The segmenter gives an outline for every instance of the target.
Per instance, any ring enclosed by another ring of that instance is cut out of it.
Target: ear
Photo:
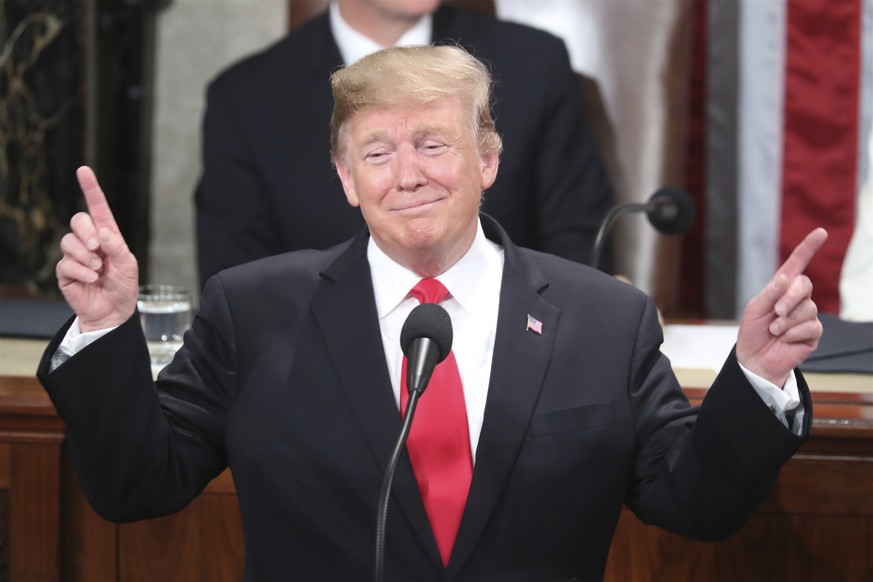
[[[495,182],[497,175],[499,164],[499,154],[495,153],[491,153],[489,154],[481,154],[481,160],[480,171],[482,183],[481,186],[481,190],[487,190]]]
[[[354,181],[347,165],[343,162],[338,160],[336,163],[336,169],[344,190],[348,203],[354,207],[359,207],[360,203],[356,194],[354,186]]]

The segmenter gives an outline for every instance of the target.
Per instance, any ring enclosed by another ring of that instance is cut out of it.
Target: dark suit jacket
[[[310,21],[262,53],[242,61],[220,75],[209,87],[203,129],[203,171],[196,195],[198,261],[201,283],[221,269],[285,251],[312,248],[323,249],[351,238],[364,225],[359,210],[348,205],[330,159],[328,125],[333,104],[328,76],[343,63],[331,33],[327,13]],[[443,6],[434,14],[434,38],[463,44],[470,52],[490,64],[497,82],[493,96],[497,128],[503,137],[505,146],[496,183],[486,194],[483,209],[502,223],[515,243],[586,263],[600,222],[613,204],[611,189],[583,110],[583,95],[578,77],[572,71],[564,42],[547,33],[473,12]]]
[[[237,487],[246,543],[246,578],[252,580],[367,580],[373,575],[377,499],[386,464],[400,428],[380,336],[366,252],[367,236],[364,232],[351,241],[328,251],[303,251],[257,261],[219,274],[207,283],[199,313],[175,361],[162,372],[154,391],[145,343],[136,316],[48,374],[47,363],[64,331],[49,345],[38,374],[67,425],[69,446],[82,487],[97,512],[110,520],[133,520],[180,510],[229,464]],[[787,432],[749,385],[732,354],[699,409],[689,406],[659,346],[662,336],[652,301],[637,290],[589,268],[514,246],[496,224],[483,216],[486,234],[505,245],[505,261],[490,385],[470,493],[450,563],[444,572],[407,456],[398,465],[388,517],[386,568],[387,580],[534,581],[601,578],[622,503],[628,504],[643,520],[689,536],[713,539],[735,532],[769,490],[781,466],[803,440]],[[542,335],[524,330],[528,313],[542,321]],[[811,419],[811,401],[801,377],[803,403]]]

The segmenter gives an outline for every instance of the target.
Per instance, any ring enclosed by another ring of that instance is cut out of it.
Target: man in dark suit
[[[736,346],[700,408],[690,406],[659,347],[662,335],[653,301],[639,291],[589,267],[516,246],[494,219],[478,213],[479,199],[497,177],[501,144],[488,108],[489,76],[479,61],[455,47],[405,47],[378,52],[333,75],[332,153],[348,201],[361,209],[368,227],[348,242],[325,251],[300,251],[268,258],[221,272],[207,282],[198,314],[173,362],[152,382],[147,351],[136,310],[138,264],[121,237],[92,171],[83,167],[78,175],[90,211],[73,217],[57,270],[60,286],[78,317],[50,343],[38,373],[66,424],[70,451],[85,494],[99,514],[111,520],[141,519],[178,511],[229,465],[237,488],[246,544],[247,580],[363,580],[373,575],[377,499],[387,461],[401,425],[403,357],[396,337],[418,301],[409,290],[422,280],[446,286],[451,296],[441,300],[455,327],[454,355],[436,368],[456,365],[463,391],[460,405],[466,430],[428,436],[430,442],[463,436],[471,475],[461,490],[462,515],[448,537],[434,534],[430,482],[422,486],[421,458],[404,452],[397,470],[388,517],[385,571],[387,580],[548,580],[601,578],[622,503],[643,520],[689,536],[714,540],[734,532],[765,498],[781,467],[808,433],[812,412],[808,389],[796,368],[817,345],[822,330],[803,270],[827,236],[820,228],[802,242],[765,289],[746,306]],[[423,394],[412,427],[447,397],[442,383]]]
[[[562,40],[545,32],[450,6],[439,6],[439,0],[339,0],[328,11],[301,26],[272,47],[231,67],[209,85],[203,129],[203,172],[195,194],[198,265],[201,284],[223,268],[286,251],[311,248],[324,249],[350,238],[364,225],[359,212],[343,202],[342,189],[331,164],[326,129],[332,105],[329,80],[331,72],[376,48],[395,44],[459,43],[490,66],[496,79],[493,108],[504,140],[500,177],[483,200],[483,210],[499,221],[515,243],[587,264],[599,224],[615,201],[583,108],[583,95]]]

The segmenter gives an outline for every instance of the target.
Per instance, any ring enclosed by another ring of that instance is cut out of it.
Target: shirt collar
[[[381,49],[385,48],[351,27],[342,17],[337,2],[331,2],[329,8],[329,17],[331,30],[341,53],[345,65],[349,65],[366,55]],[[433,18],[431,14],[426,14],[419,19],[417,23],[399,38],[394,46],[426,45],[430,44],[432,36],[432,26]]]
[[[503,266],[503,247],[487,239],[479,221],[475,239],[467,253],[451,267],[436,278],[448,288],[452,296],[467,312],[476,313],[483,303],[490,303],[498,300]],[[421,278],[419,275],[397,263],[387,256],[370,237],[367,254],[372,276],[378,316],[380,320],[391,312],[406,298],[410,291]]]

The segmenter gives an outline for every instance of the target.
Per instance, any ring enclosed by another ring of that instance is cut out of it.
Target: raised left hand
[[[765,288],[748,303],[743,313],[738,334],[736,353],[738,361],[749,370],[782,387],[792,370],[802,363],[817,347],[823,331],[816,306],[812,299],[812,283],[803,273],[812,258],[827,239],[827,232],[822,228],[817,228],[808,234],[795,248]]]

